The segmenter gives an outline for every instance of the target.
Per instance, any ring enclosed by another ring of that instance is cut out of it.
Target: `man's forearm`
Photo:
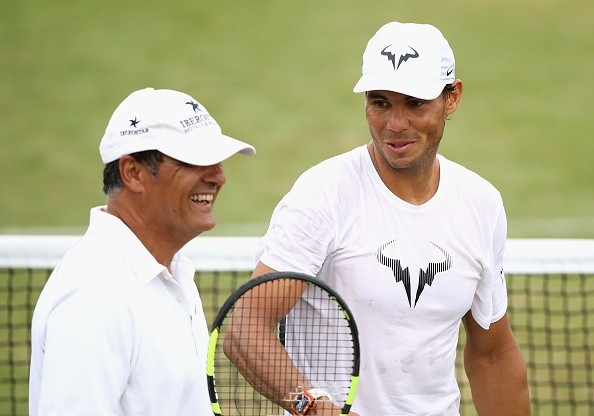
[[[489,356],[479,357],[472,357],[465,353],[465,364],[475,406],[479,416],[526,416],[531,415],[531,411],[526,366],[520,350],[517,344],[507,350],[503,355],[494,358]]]

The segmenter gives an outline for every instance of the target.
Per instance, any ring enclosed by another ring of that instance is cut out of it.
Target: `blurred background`
[[[456,75],[466,83],[461,106],[447,126],[440,153],[482,175],[500,189],[507,207],[510,237],[594,237],[594,81],[594,10],[591,0],[540,0],[534,3],[505,0],[398,1],[310,0],[292,1],[124,1],[21,0],[3,3],[0,18],[0,144],[0,234],[77,234],[85,231],[90,207],[105,203],[98,145],[113,110],[131,91],[149,86],[186,91],[207,107],[226,133],[257,146],[255,158],[233,157],[225,163],[228,180],[215,206],[218,222],[211,235],[261,235],[276,204],[303,170],[326,158],[368,142],[369,136],[363,112],[363,97],[351,91],[361,72],[361,56],[368,40],[382,24],[392,20],[432,23],[442,30],[456,54]]]

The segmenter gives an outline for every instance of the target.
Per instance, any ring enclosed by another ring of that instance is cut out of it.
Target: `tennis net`
[[[509,239],[505,260],[509,302],[509,314],[512,326],[527,362],[533,414],[560,416],[594,415],[594,240],[546,239]],[[59,259],[80,236],[0,236],[0,416],[9,415],[16,416],[28,414],[28,378],[30,351],[30,325],[34,306],[41,290]],[[184,249],[197,268],[195,279],[200,291],[208,322],[212,322],[217,311],[232,290],[249,278],[257,246],[257,237],[200,237],[190,242]],[[456,372],[462,394],[461,415],[476,415],[461,358],[465,331],[461,330]]]

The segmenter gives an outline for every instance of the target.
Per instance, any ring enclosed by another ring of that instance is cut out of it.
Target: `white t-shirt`
[[[344,154],[325,161],[305,172],[275,208],[268,231],[262,240],[263,249],[260,261],[273,269],[281,271],[297,271],[317,276],[339,292],[351,309],[360,333],[361,351],[360,383],[353,409],[363,416],[379,415],[458,415],[460,395],[455,376],[455,356],[461,319],[469,309],[478,323],[485,329],[504,315],[508,303],[502,264],[506,235],[506,218],[500,194],[492,185],[471,171],[440,156],[440,183],[436,194],[427,202],[419,206],[412,205],[398,198],[385,187],[373,165],[365,145]]]
[[[36,305],[32,325],[32,351],[30,377],[30,415],[152,415],[157,416],[206,415],[212,413],[206,382],[206,355],[208,333],[200,299],[193,279],[195,270],[190,261],[178,253],[172,264],[172,274],[152,256],[122,221],[98,208],[91,209],[90,225],[85,235],[64,257],[47,282]]]

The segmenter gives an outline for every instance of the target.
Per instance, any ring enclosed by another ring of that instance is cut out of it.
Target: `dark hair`
[[[442,91],[442,92],[445,96],[447,99],[450,94],[452,92],[456,90],[456,86],[452,84],[446,84]]]
[[[119,159],[106,164],[103,171],[103,192],[108,196],[112,196],[124,185],[119,170]],[[163,161],[163,154],[157,150],[148,150],[130,154],[134,159],[146,166],[153,176],[157,176],[160,163]]]

